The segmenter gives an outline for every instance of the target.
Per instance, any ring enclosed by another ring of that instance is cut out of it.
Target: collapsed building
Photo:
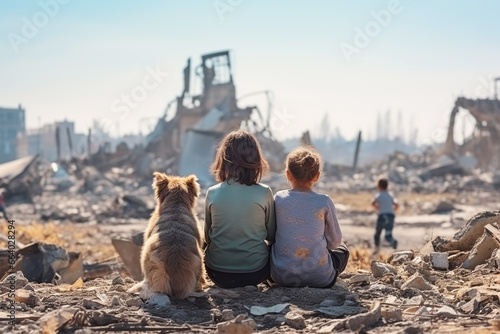
[[[473,156],[477,159],[478,167],[484,170],[488,169],[497,170],[500,166],[500,155],[497,153],[500,152],[500,101],[495,93],[494,99],[470,99],[463,97],[458,98],[451,113],[446,141],[443,152],[455,159],[468,154]],[[460,109],[465,109],[474,117],[476,124],[472,136],[468,138],[460,145],[456,143],[454,138],[455,124],[456,117]],[[500,81],[500,78],[496,78],[495,83]]]
[[[184,69],[184,87],[182,93],[168,104],[164,114],[158,121],[155,128],[147,137],[147,152],[168,160],[179,175],[186,175],[192,173],[196,174],[202,183],[212,182],[212,178],[209,174],[209,165],[213,160],[217,144],[223,136],[233,130],[241,128],[251,130],[257,137],[263,147],[263,151],[270,163],[272,169],[280,169],[284,154],[284,147],[273,138],[269,125],[269,117],[265,120],[261,112],[257,106],[239,107],[232,72],[229,51],[218,52],[202,55],[201,64],[194,69],[195,77],[201,81],[202,89],[200,94],[192,93],[191,60],[187,60],[187,65]],[[175,103],[175,114],[170,117],[169,112]]]

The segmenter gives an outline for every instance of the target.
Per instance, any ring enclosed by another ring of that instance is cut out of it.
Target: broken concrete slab
[[[374,277],[378,278],[383,276],[386,274],[397,274],[397,272],[395,268],[391,265],[386,263],[376,261],[372,261],[371,264],[371,270]]]
[[[21,270],[26,278],[30,281],[34,281],[40,283],[64,283],[73,284],[77,279],[83,275],[83,263],[81,254],[74,252],[67,253],[63,248],[52,244],[40,243],[34,243],[26,246],[15,253],[20,257],[13,270]]]
[[[398,251],[400,252],[395,252],[392,256],[390,263],[393,265],[400,265],[408,261],[411,261],[413,257],[414,253],[413,251]]]
[[[139,281],[143,280],[143,275],[140,262],[140,255],[142,247],[143,232],[133,235],[130,239],[118,239],[114,238],[111,240],[114,247],[120,256],[122,260],[127,271],[134,280]]]
[[[498,246],[494,238],[485,232],[475,243],[471,250],[469,255],[464,261],[461,267],[462,268],[473,270],[476,266],[484,263],[491,257],[492,253]]]
[[[304,317],[300,314],[293,312],[288,312],[285,316],[285,323],[289,326],[293,328],[298,330],[303,329],[307,327]]]
[[[427,282],[420,274],[416,273],[408,279],[402,286],[401,289],[414,288],[420,290],[432,290],[432,285]]]
[[[449,256],[448,259],[449,265],[449,269],[453,270],[461,266],[464,261],[468,256],[470,252],[460,252]]]
[[[364,326],[368,326],[372,325],[376,323],[380,320],[381,316],[381,305],[379,301],[376,301],[373,305],[370,311],[366,313],[356,315],[349,318],[346,321],[347,326],[350,330],[355,331],[359,329]]]
[[[452,250],[468,251],[472,249],[476,241],[483,233],[485,226],[496,222],[500,223],[500,211],[486,211],[474,215],[450,240],[439,237],[433,240],[433,244],[435,251],[444,252]]]
[[[230,321],[219,323],[217,326],[217,333],[224,334],[249,334],[254,332],[257,326],[254,320],[245,316],[241,314],[234,319]]]
[[[448,253],[444,252],[434,252],[430,254],[430,258],[432,266],[436,269],[447,270],[449,266],[448,257]]]

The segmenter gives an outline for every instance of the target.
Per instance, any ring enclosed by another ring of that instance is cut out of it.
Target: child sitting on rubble
[[[291,151],[286,158],[286,177],[292,189],[277,192],[275,196],[276,219],[277,223],[276,239],[271,252],[271,278],[278,284],[282,286],[296,287],[307,286],[319,288],[329,288],[334,285],[339,274],[345,269],[349,256],[349,251],[345,244],[341,243],[342,234],[338,221],[334,203],[328,195],[314,192],[312,188],[319,178],[322,167],[321,157],[312,147],[300,147]]]
[[[274,241],[276,225],[273,194],[271,189],[266,185],[259,183],[263,174],[268,170],[268,164],[263,156],[259,145],[255,137],[247,131],[233,131],[223,139],[217,152],[215,160],[211,168],[212,172],[220,183],[208,189],[205,204],[205,241],[207,245],[205,253],[205,261],[206,271],[211,280],[218,286],[224,288],[231,288],[249,285],[256,285],[268,279],[270,274],[269,255],[269,244]]]
[[[398,242],[392,235],[392,231],[394,226],[395,212],[399,206],[397,202],[394,198],[388,191],[388,180],[385,178],[379,178],[377,185],[378,193],[372,203],[372,205],[378,212],[378,216],[374,238],[375,247],[374,254],[378,253],[380,245],[380,237],[381,233],[385,228],[385,240],[390,243],[393,248],[397,249]]]

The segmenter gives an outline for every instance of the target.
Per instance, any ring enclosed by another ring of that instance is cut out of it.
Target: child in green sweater
[[[205,252],[205,262],[207,274],[216,285],[223,288],[230,288],[251,285],[256,285],[268,279],[270,274],[269,253],[269,246],[274,240],[276,226],[273,195],[272,190],[268,186],[258,183],[263,175],[268,169],[268,164],[262,155],[260,147],[256,139],[251,133],[244,131],[234,131],[227,135],[222,141],[211,169],[216,178],[220,183],[209,188],[207,192],[205,206],[205,240],[208,245]]]

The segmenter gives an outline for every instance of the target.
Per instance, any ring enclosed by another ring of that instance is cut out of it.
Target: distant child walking
[[[235,131],[228,134],[222,141],[216,155],[215,161],[210,169],[220,183],[209,188],[206,195],[205,214],[205,240],[208,245],[205,252],[205,261],[207,274],[216,285],[223,288],[230,288],[251,285],[256,285],[268,279],[270,274],[269,253],[269,245],[274,241],[276,226],[273,193],[268,186],[258,183],[269,168],[256,139],[251,133],[244,131]]]
[[[396,249],[399,242],[392,236],[392,232],[394,225],[395,214],[394,213],[399,207],[398,203],[388,191],[388,180],[385,178],[380,178],[377,185],[378,193],[371,205],[378,211],[378,218],[376,224],[376,229],[374,237],[375,249],[375,253],[379,252],[381,231],[385,229],[385,240],[390,243],[393,248]]]
[[[312,147],[299,147],[289,153],[286,160],[286,177],[292,189],[276,192],[275,199],[277,226],[276,239],[271,252],[271,277],[278,284],[282,286],[296,287],[307,286],[321,288],[329,288],[334,285],[338,276],[346,267],[349,256],[349,251],[345,244],[341,243],[342,235],[338,221],[335,205],[328,195],[313,192],[312,188],[319,178],[322,167],[321,156]]]

